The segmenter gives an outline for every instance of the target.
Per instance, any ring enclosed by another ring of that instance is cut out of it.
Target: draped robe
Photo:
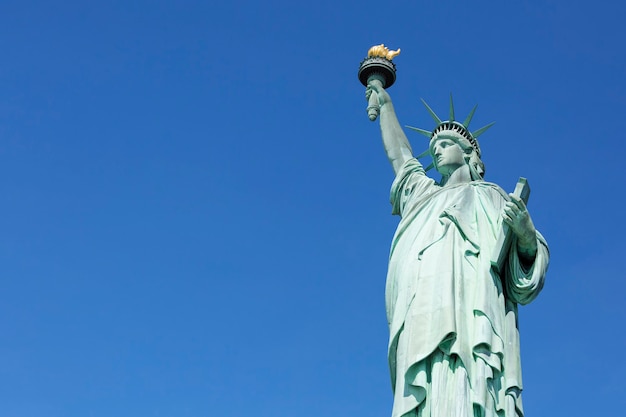
[[[390,330],[389,361],[394,401],[392,417],[410,416],[435,417],[522,417],[521,391],[522,387],[517,320],[517,303],[526,304],[533,300],[541,290],[548,265],[549,254],[545,239],[537,232],[538,249],[533,265],[522,265],[514,241],[511,247],[506,267],[500,277],[491,267],[491,255],[502,226],[502,210],[509,197],[498,185],[480,181],[441,187],[426,175],[420,163],[412,158],[398,172],[391,191],[392,212],[401,216],[391,247],[386,289],[386,311]]]

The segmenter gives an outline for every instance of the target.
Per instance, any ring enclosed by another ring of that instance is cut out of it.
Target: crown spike
[[[425,172],[427,172],[433,168],[434,168],[434,162],[430,164],[425,168]]]
[[[472,132],[472,136],[475,138],[477,138],[487,130],[495,124],[495,122],[493,122],[479,129],[474,132]]]
[[[449,120],[451,121],[455,121],[455,118],[453,100],[452,93],[450,93],[450,107]]]
[[[423,98],[421,100],[430,114],[437,124],[441,124],[442,122],[441,120],[436,114],[430,107]]]
[[[475,105],[463,123],[464,128],[468,128],[471,121],[473,117],[478,105]]]
[[[426,150],[417,156],[416,159],[420,159],[431,154],[430,149],[428,149]]]
[[[432,136],[432,132],[420,128],[409,126],[407,124],[406,128],[419,132],[421,134],[430,138]]]

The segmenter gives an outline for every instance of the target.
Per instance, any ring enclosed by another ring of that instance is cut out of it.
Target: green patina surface
[[[391,246],[386,288],[386,311],[390,330],[389,347],[389,362],[394,400],[392,416],[466,417],[470,416],[503,417],[523,416],[521,396],[522,384],[518,330],[517,326],[518,304],[528,304],[542,289],[549,260],[548,247],[541,234],[536,231],[526,206],[528,191],[523,180],[515,193],[508,194],[495,184],[486,181],[477,139],[491,124],[472,133],[468,127],[476,108],[462,123],[455,121],[454,107],[451,99],[449,120],[442,120],[427,106],[436,124],[435,130],[411,128],[430,137],[428,150],[417,157],[432,155],[433,164],[425,169],[414,155],[408,140],[397,119],[391,99],[379,78],[373,76],[367,85],[368,113],[371,120],[379,119],[384,148],[396,175],[391,190],[392,213],[401,218]],[[433,166],[441,175],[439,182],[431,178],[425,172]]]

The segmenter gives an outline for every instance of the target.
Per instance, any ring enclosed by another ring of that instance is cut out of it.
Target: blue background
[[[364,91],[355,74],[369,46],[380,43],[403,50],[397,59],[398,81],[390,89],[401,123],[429,129],[435,126],[418,99],[422,96],[442,117],[447,115],[449,92],[454,93],[457,117],[462,119],[479,102],[472,128],[498,122],[480,138],[488,179],[512,191],[519,176],[528,177],[532,190],[529,207],[536,225],[550,243],[552,261],[544,291],[536,301],[520,310],[525,411],[528,416],[619,415],[626,406],[623,388],[625,338],[624,209],[624,112],[626,108],[625,3],[614,1],[475,2],[375,1],[261,2],[141,1],[48,2],[3,0],[0,4],[0,318],[0,417],[268,416],[389,416],[392,400],[386,360],[387,328],[384,310],[384,285],[389,244],[399,218],[391,216],[388,194],[393,175],[380,142],[379,127],[366,118]],[[427,147],[426,137],[407,132],[417,154]]]

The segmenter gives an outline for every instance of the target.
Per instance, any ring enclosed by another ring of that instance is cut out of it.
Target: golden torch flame
[[[390,50],[383,44],[379,44],[381,45],[376,45],[370,48],[368,52],[368,57],[381,57],[386,59],[391,60],[395,57],[400,54],[400,49],[395,50],[397,51]]]

